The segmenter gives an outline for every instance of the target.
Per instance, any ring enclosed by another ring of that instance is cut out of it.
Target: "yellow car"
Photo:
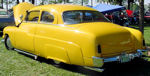
[[[39,56],[47,59],[51,59],[58,62],[62,62],[64,63],[76,65],[94,67],[102,67],[104,63],[117,61],[118,62],[123,63],[128,62],[135,58],[136,57],[142,57],[142,55],[146,55],[142,52],[146,52],[145,47],[144,40],[141,32],[135,29],[120,26],[116,24],[111,23],[109,20],[104,17],[104,15],[94,9],[87,7],[75,5],[66,5],[56,4],[36,6],[33,5],[28,3],[20,3],[13,8],[14,10],[14,14],[16,26],[9,26],[5,28],[4,29],[3,33],[3,37],[5,41],[5,45],[7,49],[11,50],[13,49],[20,52],[21,51],[24,53],[34,56],[36,58]]]

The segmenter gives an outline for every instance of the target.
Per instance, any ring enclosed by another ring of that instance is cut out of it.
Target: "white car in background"
[[[0,18],[8,18],[9,16],[7,10],[3,9],[0,9]]]

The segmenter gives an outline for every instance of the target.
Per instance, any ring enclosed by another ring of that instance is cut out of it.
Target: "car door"
[[[23,21],[23,24],[22,22],[16,31],[15,34],[14,38],[15,36],[15,41],[16,47],[17,49],[24,50],[31,53],[34,53],[34,37],[36,29],[36,27],[38,24],[39,17],[40,13],[41,12],[37,10],[35,11],[36,10],[28,12],[27,16],[26,17],[25,21]]]
[[[63,43],[64,42],[55,37],[60,36],[61,33],[57,32],[62,28],[56,24],[55,24],[57,21],[57,15],[54,14],[56,13],[51,13],[47,11],[43,11],[41,17],[40,21],[40,25],[37,26],[37,28],[35,38],[35,52],[39,55],[43,57],[44,57],[60,61],[65,62],[69,61],[68,59],[66,49],[61,45],[66,45]]]

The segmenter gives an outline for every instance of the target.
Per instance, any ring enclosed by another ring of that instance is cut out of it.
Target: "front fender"
[[[8,26],[4,28],[3,33],[3,37],[4,39],[6,35],[8,35],[13,46],[15,46],[15,41],[14,36],[15,30],[18,28],[15,26]]]

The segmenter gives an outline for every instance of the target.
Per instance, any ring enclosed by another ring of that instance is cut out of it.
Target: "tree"
[[[131,6],[131,2],[132,4],[137,0],[128,0],[128,9],[132,9],[130,8]]]
[[[1,0],[1,6],[2,4],[1,8],[3,9],[4,8],[3,5],[3,0]]]
[[[35,4],[35,0],[28,0],[33,4]],[[45,0],[41,0],[43,1]]]
[[[102,0],[103,2],[107,2],[113,4],[117,4],[122,5],[123,1],[127,1],[125,0]]]
[[[84,3],[83,0],[81,0],[81,5],[83,6]]]
[[[150,11],[150,2],[148,5],[148,11]]]
[[[25,0],[22,0],[22,2],[25,2]]]
[[[35,4],[35,0],[32,0],[32,4]]]
[[[62,3],[64,1],[60,0],[57,0],[57,3]]]
[[[55,0],[55,4],[58,2]]]
[[[140,7],[139,14],[139,26],[140,30],[144,35],[144,0],[139,0],[139,9]]]
[[[21,3],[19,1],[19,0],[17,0],[17,4]]]
[[[63,0],[64,4],[66,3],[66,0]]]
[[[93,6],[93,0],[91,0],[91,6]]]
[[[6,5],[7,13],[8,15],[8,0],[6,0]]]
[[[128,0],[128,9],[130,9],[130,0]]]

